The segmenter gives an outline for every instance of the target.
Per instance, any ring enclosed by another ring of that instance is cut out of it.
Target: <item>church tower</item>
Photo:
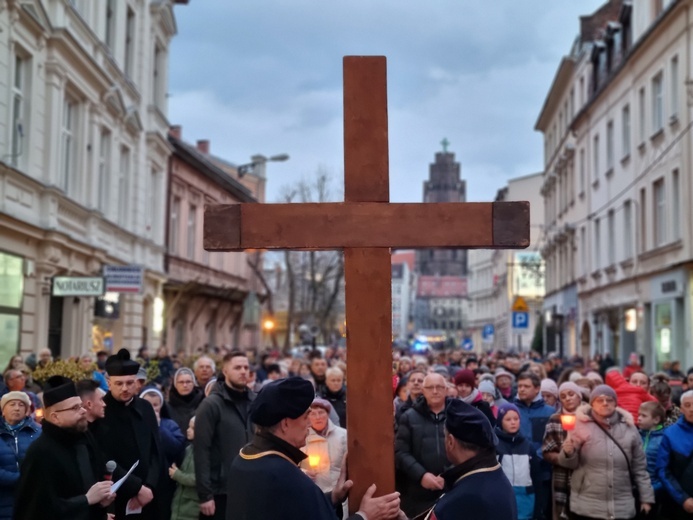
[[[429,179],[424,184],[423,201],[427,203],[444,202],[466,202],[466,184],[460,175],[460,163],[455,161],[454,153],[447,151],[448,142],[445,138],[441,143],[444,151],[435,153],[435,162],[429,166]],[[420,275],[467,276],[467,251],[463,249],[433,249],[431,250],[418,250],[416,258],[416,272]]]

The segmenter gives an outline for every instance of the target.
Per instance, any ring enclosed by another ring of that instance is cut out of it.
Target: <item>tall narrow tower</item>
[[[424,182],[423,201],[427,203],[432,202],[466,202],[466,184],[460,175],[460,163],[455,161],[455,154],[446,150],[449,144],[446,138],[441,143],[444,151],[435,153],[435,162],[429,166],[429,179]],[[417,251],[416,262],[416,272],[421,275],[466,276],[467,272],[467,252],[463,249],[433,249]]]

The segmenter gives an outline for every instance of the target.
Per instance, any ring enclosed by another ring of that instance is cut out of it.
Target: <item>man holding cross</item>
[[[204,246],[208,251],[242,251],[248,249],[344,249],[346,292],[347,340],[350,363],[347,395],[350,466],[349,472],[354,481],[349,507],[356,507],[372,481],[381,492],[394,490],[394,434],[392,429],[391,346],[391,248],[523,248],[529,246],[529,204],[525,202],[404,204],[389,204],[387,107],[385,57],[352,57],[344,58],[345,178],[345,203],[311,204],[244,204],[208,206],[205,213]]]

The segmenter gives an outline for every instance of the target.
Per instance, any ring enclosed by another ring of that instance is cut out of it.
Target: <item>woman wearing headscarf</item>
[[[190,368],[182,367],[175,372],[173,379],[173,384],[169,392],[168,409],[171,419],[174,420],[182,432],[187,431],[190,419],[195,415],[196,410],[200,403],[204,398],[204,393],[202,389],[197,386],[197,382],[193,372]]]
[[[655,501],[654,493],[646,466],[646,460],[641,438],[630,414],[624,410],[617,408],[617,393],[608,385],[599,385],[590,393],[590,405],[578,408],[575,429],[569,433],[558,455],[558,464],[573,471],[570,487],[570,518],[574,520],[595,519],[633,519],[637,516],[635,492],[639,495],[640,511],[648,514]]]

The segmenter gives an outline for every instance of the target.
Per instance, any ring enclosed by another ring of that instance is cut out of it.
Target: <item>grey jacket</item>
[[[627,462],[622,452],[606,434],[595,424],[590,405],[585,405],[578,409],[575,429],[569,433],[579,447],[568,457],[563,450],[559,453],[558,464],[573,471],[571,482],[570,501],[571,511],[579,515],[600,519],[619,518],[633,518],[636,514]],[[608,420],[609,426],[608,431],[618,442],[628,456],[630,464],[642,503],[654,504],[655,498],[649,475],[646,468],[646,459],[638,430],[634,425],[632,415],[618,407],[615,412]]]

